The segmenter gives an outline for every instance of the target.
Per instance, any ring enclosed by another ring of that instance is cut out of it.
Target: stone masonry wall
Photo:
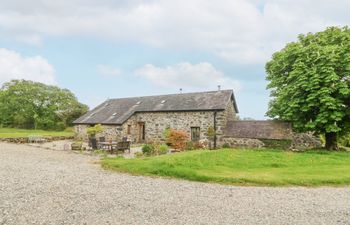
[[[236,113],[233,104],[232,99],[224,111],[219,111],[217,114],[217,119],[216,117],[217,123],[216,125],[217,129],[217,139],[218,145],[219,147],[222,143],[222,138],[224,134],[228,123],[235,120],[236,116]]]
[[[202,139],[207,138],[206,133],[209,127],[214,125],[213,112],[207,111],[203,112],[165,112],[143,113],[138,113],[134,115],[128,120],[123,124],[123,135],[129,137],[133,142],[137,142],[139,137],[138,122],[145,122],[145,138],[147,142],[153,139],[162,139],[164,130],[169,127],[172,128],[185,131],[190,135],[191,127],[200,127],[200,138]],[[131,134],[127,135],[127,126],[131,124]]]
[[[102,136],[106,138],[106,141],[111,140],[120,140],[122,137],[122,129],[124,129],[120,126],[114,125],[103,125],[103,132],[97,134],[96,136],[97,138],[102,137]],[[88,138],[87,129],[91,126],[89,125],[77,125],[73,128],[75,128],[75,138],[78,139],[86,141],[88,140]]]

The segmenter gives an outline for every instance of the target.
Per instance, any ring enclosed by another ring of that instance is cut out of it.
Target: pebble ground
[[[98,158],[74,153],[67,151],[53,151],[29,146],[0,143],[0,224],[18,225],[25,224],[53,224],[57,225],[72,224],[181,224],[328,224],[350,224],[350,187],[297,188],[245,187],[218,185],[167,179],[134,176],[103,170],[98,163]]]

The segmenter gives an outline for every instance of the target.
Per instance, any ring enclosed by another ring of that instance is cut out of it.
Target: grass
[[[27,137],[33,135],[37,135],[46,137],[50,136],[54,137],[55,136],[63,136],[65,137],[74,136],[74,133],[72,129],[67,129],[64,131],[54,131],[34,130],[22,129],[12,128],[0,128],[0,138],[14,138]]]
[[[101,165],[105,168],[137,175],[160,176],[184,179],[193,181],[210,182],[238,185],[269,186],[338,186],[350,184],[350,153],[344,152],[332,152],[318,151],[300,152],[302,153],[277,150],[253,150],[231,149],[216,150],[218,151],[200,150],[160,156],[130,159],[118,158],[104,158]]]

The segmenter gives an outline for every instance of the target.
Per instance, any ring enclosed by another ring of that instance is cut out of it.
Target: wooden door
[[[138,128],[139,132],[138,131],[139,135],[139,142],[144,142],[145,140],[145,123],[143,122],[139,122],[138,124]]]

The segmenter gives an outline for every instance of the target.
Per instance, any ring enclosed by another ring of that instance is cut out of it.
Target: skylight
[[[141,104],[141,101],[139,101],[135,104],[137,105]]]
[[[161,104],[164,104],[166,101],[167,100],[163,100],[162,99]]]
[[[112,116],[116,116],[117,114],[118,113],[113,113]]]

